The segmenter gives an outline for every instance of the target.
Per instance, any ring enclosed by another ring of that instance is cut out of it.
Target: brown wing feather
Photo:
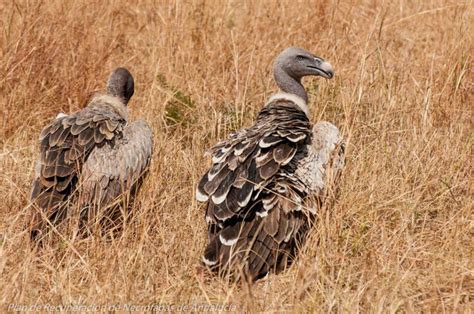
[[[271,107],[267,107],[262,110],[256,124],[252,128],[239,131],[231,136],[229,140],[218,144],[211,150],[213,155],[213,164],[211,168],[202,178],[197,189],[198,200],[211,200],[214,204],[210,215],[221,216],[221,220],[230,219],[229,215],[222,216],[222,212],[232,212],[239,215],[248,202],[249,198],[256,194],[258,190],[267,186],[269,180],[291,161],[295,156],[298,149],[302,147],[309,137],[311,131],[309,122],[305,114],[291,104],[281,103]],[[285,118],[280,121],[274,121],[274,117],[283,112],[291,116],[291,119]],[[290,128],[292,132],[285,133],[280,131]],[[261,184],[261,188],[255,188],[257,184]],[[293,136],[291,139],[281,135]],[[298,137],[298,141],[294,142],[296,136]],[[228,197],[233,199],[225,201]]]
[[[110,140],[120,136],[123,126],[126,122],[125,117],[110,104],[104,101],[99,97],[91,102],[85,109],[69,116],[63,116],[56,119],[42,130],[40,137],[40,157],[37,164],[36,176],[33,182],[31,200],[36,204],[35,213],[31,222],[32,236],[35,237],[48,226],[44,218],[50,219],[54,223],[58,223],[64,216],[64,204],[74,192],[83,163],[95,147],[100,147],[106,143],[105,136],[95,137],[94,133],[103,129],[103,124],[108,133],[108,123],[120,125],[114,129],[114,133]]]

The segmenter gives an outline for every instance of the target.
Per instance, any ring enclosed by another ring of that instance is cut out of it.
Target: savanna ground
[[[66,304],[233,303],[240,310],[260,311],[373,312],[474,312],[474,221],[471,149],[473,142],[473,2],[454,1],[145,1],[57,1],[0,1],[0,96],[1,114],[0,304],[7,308],[8,304]],[[285,46],[300,45],[334,64],[335,79],[308,78],[304,81],[309,90],[312,121],[325,119],[339,126],[347,140],[347,166],[342,179],[339,198],[333,207],[321,210],[314,228],[297,262],[283,273],[250,286],[233,285],[201,273],[197,267],[206,239],[203,205],[194,200],[195,185],[210,162],[202,153],[237,127],[249,126],[269,95],[277,90],[270,73],[273,59]],[[104,88],[107,74],[116,66],[127,66],[135,76],[137,90],[130,104],[132,118],[143,117],[154,129],[155,150],[150,172],[134,207],[135,214],[126,225],[121,237],[109,242],[97,237],[34,249],[24,229],[31,214],[29,195],[40,129],[59,112],[71,113],[83,107],[91,92]]]

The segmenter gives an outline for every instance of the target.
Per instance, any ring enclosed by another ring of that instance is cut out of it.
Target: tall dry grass
[[[66,304],[233,303],[240,310],[262,311],[371,312],[472,312],[474,304],[474,230],[472,169],[473,45],[473,1],[261,1],[135,1],[14,1],[0,1],[0,71],[1,138],[0,213],[0,304]],[[250,125],[267,97],[276,90],[271,73],[271,61],[285,46],[300,45],[333,63],[336,73],[335,80],[307,79],[313,121],[327,119],[340,127],[348,142],[347,167],[342,179],[340,197],[334,207],[321,211],[316,225],[297,262],[282,275],[272,276],[252,286],[231,285],[196,270],[206,240],[203,207],[194,200],[194,186],[209,164],[202,152],[234,129]],[[136,92],[129,106],[133,117],[144,117],[154,129],[155,150],[151,171],[135,205],[135,215],[126,225],[122,237],[109,242],[96,237],[34,250],[23,230],[32,211],[28,200],[40,129],[59,112],[72,112],[83,107],[90,92],[103,88],[109,71],[119,65],[128,67],[136,78]]]

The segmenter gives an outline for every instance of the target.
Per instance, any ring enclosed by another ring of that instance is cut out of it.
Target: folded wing
[[[126,121],[124,116],[112,106],[99,102],[72,115],[62,115],[56,119],[42,130],[40,137],[40,155],[36,168],[36,172],[31,195],[31,199],[36,205],[35,215],[32,220],[32,233],[33,237],[46,226],[45,217],[55,224],[65,217],[65,203],[75,191],[82,167],[94,148],[103,146],[107,143],[113,143],[121,134]]]

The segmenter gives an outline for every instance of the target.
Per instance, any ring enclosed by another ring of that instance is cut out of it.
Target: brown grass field
[[[0,101],[1,110],[0,195],[0,307],[7,310],[10,304],[119,304],[165,304],[235,304],[235,310],[257,312],[399,312],[474,313],[474,212],[472,171],[474,69],[473,64],[473,1],[379,1],[375,0],[273,1],[137,0],[133,5],[127,1],[14,1],[0,1]],[[335,79],[329,81],[319,78],[306,79],[313,121],[328,120],[340,127],[347,141],[347,163],[336,204],[320,211],[315,226],[297,261],[286,271],[251,285],[231,284],[200,271],[198,265],[206,240],[204,206],[193,199],[196,183],[211,162],[202,153],[234,129],[250,125],[268,96],[277,91],[271,72],[272,61],[283,48],[293,45],[302,46],[329,61],[335,69]],[[134,205],[134,216],[127,222],[120,237],[110,241],[96,237],[50,245],[38,251],[30,242],[25,228],[33,210],[29,198],[34,165],[39,149],[38,137],[42,127],[60,112],[70,113],[83,108],[91,92],[104,88],[108,73],[116,66],[127,66],[136,78],[136,92],[130,103],[132,119],[143,118],[153,127],[155,146],[150,173]]]

